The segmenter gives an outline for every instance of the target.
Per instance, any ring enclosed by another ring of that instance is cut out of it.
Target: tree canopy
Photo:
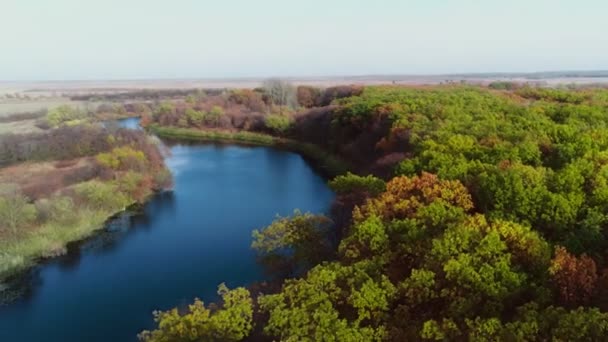
[[[316,259],[330,229],[319,229],[319,216],[296,212],[292,218],[280,218],[264,230],[255,231],[253,246],[263,258],[307,262],[302,272],[293,272],[277,287],[253,295],[255,323],[266,339],[288,341],[417,341],[421,340],[488,341],[599,341],[608,339],[608,270],[606,266],[608,227],[608,90],[598,89],[571,90],[535,88],[520,85],[496,83],[489,88],[465,86],[413,87],[379,86],[335,97],[323,104],[321,92],[302,87],[297,90],[298,100],[306,107],[330,105],[322,110],[314,108],[294,121],[292,128],[298,139],[313,139],[328,150],[362,163],[361,171],[385,170],[375,175],[345,174],[328,183],[337,195],[331,217],[339,228],[336,250]]]

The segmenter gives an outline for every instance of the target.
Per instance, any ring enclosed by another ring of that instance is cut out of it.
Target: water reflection
[[[143,128],[139,125],[140,119],[139,117],[130,117],[132,118],[128,118],[116,120],[111,120],[103,121],[102,124],[104,127],[112,129],[119,128],[124,128],[137,130],[141,130]]]
[[[37,287],[42,285],[43,279],[40,275],[40,270],[46,265],[53,265],[63,272],[75,271],[80,263],[82,256],[86,254],[97,255],[110,253],[123,243],[128,235],[134,234],[139,230],[148,230],[152,229],[153,213],[161,209],[169,214],[175,212],[175,201],[173,192],[165,191],[156,195],[145,207],[135,206],[109,219],[104,228],[85,240],[69,243],[64,254],[48,260],[27,271],[12,278],[4,286],[0,292],[0,304],[6,305],[16,301],[27,301],[32,298]]]

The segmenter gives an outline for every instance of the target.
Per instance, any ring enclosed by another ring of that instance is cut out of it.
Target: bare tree
[[[296,107],[297,104],[296,89],[292,84],[287,81],[277,78],[266,79],[262,84],[265,92],[269,96],[273,103],[280,106],[282,115],[282,107],[285,106],[292,108]]]

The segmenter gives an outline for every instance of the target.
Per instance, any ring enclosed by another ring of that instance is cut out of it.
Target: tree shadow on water
[[[28,302],[35,296],[36,290],[42,286],[45,281],[41,271],[46,267],[54,266],[63,272],[71,272],[76,271],[84,255],[98,255],[110,253],[118,248],[128,235],[133,234],[140,230],[151,229],[154,216],[159,210],[175,211],[174,196],[172,192],[164,192],[156,195],[145,205],[135,205],[109,219],[103,228],[86,239],[69,243],[64,254],[52,258],[40,260],[38,264],[11,277],[0,283],[0,307],[19,301]]]

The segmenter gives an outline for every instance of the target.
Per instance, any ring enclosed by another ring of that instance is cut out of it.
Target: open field
[[[23,193],[30,198],[47,197],[60,190],[86,180],[92,177],[93,162],[92,158],[87,157],[64,161],[41,162],[31,163],[22,163],[3,168],[0,168],[0,184],[5,183],[10,183],[17,184]]]
[[[73,101],[66,97],[52,97],[8,98],[0,96],[0,134],[13,133],[28,133],[42,131],[36,125],[37,119],[29,115],[24,117],[20,117],[21,114],[29,114],[52,109],[61,105],[69,105],[73,107],[85,108],[87,106],[96,106],[98,103],[81,101]],[[40,116],[45,115],[42,112]]]
[[[13,133],[28,133],[41,132],[42,130],[36,126],[36,120],[21,120],[23,121],[8,122],[4,123],[0,123],[0,135],[4,134]]]
[[[87,104],[80,101],[73,101],[68,98],[62,97],[55,98],[27,99],[0,99],[0,117],[13,114],[22,113],[33,112],[41,110],[50,109],[64,104],[68,104],[72,106],[83,106]]]

